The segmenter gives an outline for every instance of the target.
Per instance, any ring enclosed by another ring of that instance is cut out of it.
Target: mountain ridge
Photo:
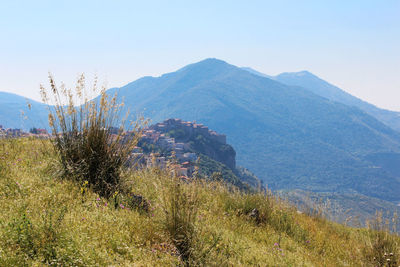
[[[285,72],[274,76],[270,76],[254,70],[250,70],[251,73],[265,77],[264,75],[268,76],[269,78],[280,82],[287,85],[298,86],[305,88],[316,94],[331,100],[351,106],[357,107],[381,121],[395,130],[400,131],[400,112],[393,111],[380,108],[361,99],[350,94],[336,86],[322,79],[307,70],[296,72]]]
[[[0,91],[0,124],[7,128],[15,128],[27,130],[33,127],[46,128],[47,122],[47,105],[31,99],[12,93]],[[28,103],[30,106],[29,108]]]

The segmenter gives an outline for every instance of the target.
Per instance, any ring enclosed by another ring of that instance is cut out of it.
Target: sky
[[[122,86],[143,76],[155,76],[174,71],[186,65],[211,57],[221,59],[237,66],[247,66],[269,75],[306,70],[358,97],[382,108],[400,111],[400,0],[371,1],[367,0],[265,1],[205,1],[150,1],[115,1],[88,0],[10,1],[0,0],[0,91],[11,92],[39,100],[39,84],[46,84],[49,70],[58,81],[63,81],[69,86],[73,86],[78,74],[84,72],[89,78],[95,75],[109,87]]]

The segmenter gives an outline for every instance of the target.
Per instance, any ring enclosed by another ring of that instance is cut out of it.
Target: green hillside
[[[376,118],[392,128],[398,131],[400,130],[400,112],[391,111],[382,109],[360,99],[325,81],[307,71],[290,73],[288,72],[270,78],[288,85],[300,86],[318,95],[337,102],[356,107]]]
[[[352,228],[330,222],[317,216],[302,214],[271,195],[245,194],[219,182],[205,182],[201,180],[181,182],[156,169],[124,173],[123,177],[127,189],[149,201],[147,209],[134,208],[126,199],[101,198],[85,186],[69,180],[60,180],[55,172],[56,157],[48,143],[39,140],[19,139],[15,140],[0,140],[0,266],[198,266],[387,266],[388,258],[393,265],[400,258],[400,240],[397,236],[365,229]],[[188,227],[190,244],[192,259],[183,262],[171,234],[170,214],[173,209],[180,223]]]

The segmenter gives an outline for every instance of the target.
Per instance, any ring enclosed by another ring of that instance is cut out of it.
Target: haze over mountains
[[[9,128],[18,128],[28,130],[33,127],[39,127],[43,128],[47,126],[47,121],[48,113],[45,104],[14,94],[5,92],[0,92],[0,125]],[[28,102],[31,106],[31,108],[28,107]]]
[[[380,120],[392,128],[396,130],[400,131],[400,112],[396,112],[383,109],[377,107],[358,98],[353,96],[339,88],[321,79],[308,71],[292,72],[293,73],[288,72],[280,74],[276,76],[269,76],[259,72],[250,68],[242,68],[254,74],[269,78],[280,82],[284,84],[296,86],[300,86],[309,90],[316,94],[331,100],[351,106],[357,107],[369,114]]]
[[[354,193],[395,202],[400,201],[400,174],[395,167],[400,154],[400,133],[394,130],[397,126],[395,112],[380,110],[385,116],[380,117],[374,113],[378,108],[354,98],[346,93],[336,93],[340,89],[321,80],[309,73],[293,74],[283,74],[271,79],[216,59],[207,59],[159,77],[144,77],[123,87],[110,89],[109,93],[117,92],[133,112],[141,112],[153,122],[158,122],[171,117],[202,123],[219,132],[227,135],[229,143],[233,145],[236,151],[238,164],[250,169],[272,189],[299,189],[317,192],[333,192]],[[1,119],[14,111],[0,108]],[[39,119],[46,120],[45,116],[38,112]],[[385,157],[390,158],[384,161],[392,164],[381,164]]]

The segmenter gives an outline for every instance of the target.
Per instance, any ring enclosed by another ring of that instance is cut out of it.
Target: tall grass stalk
[[[177,178],[173,177],[171,181],[167,186],[164,197],[165,225],[166,230],[170,234],[172,241],[177,249],[183,262],[188,263],[194,260],[195,253],[196,233],[196,219],[198,211],[198,198],[195,190],[185,191],[181,183]]]
[[[198,214],[200,203],[199,188],[201,188],[201,184],[194,181],[189,185],[178,178],[174,176],[168,180],[163,191],[164,214],[165,214],[164,224],[165,228],[178,252],[182,262],[186,266],[209,266],[214,265],[219,261],[218,257],[212,257],[209,255],[214,255],[216,247],[220,241],[220,237],[216,233],[207,231],[198,223],[199,213]],[[203,242],[204,235],[210,236],[209,242]]]

